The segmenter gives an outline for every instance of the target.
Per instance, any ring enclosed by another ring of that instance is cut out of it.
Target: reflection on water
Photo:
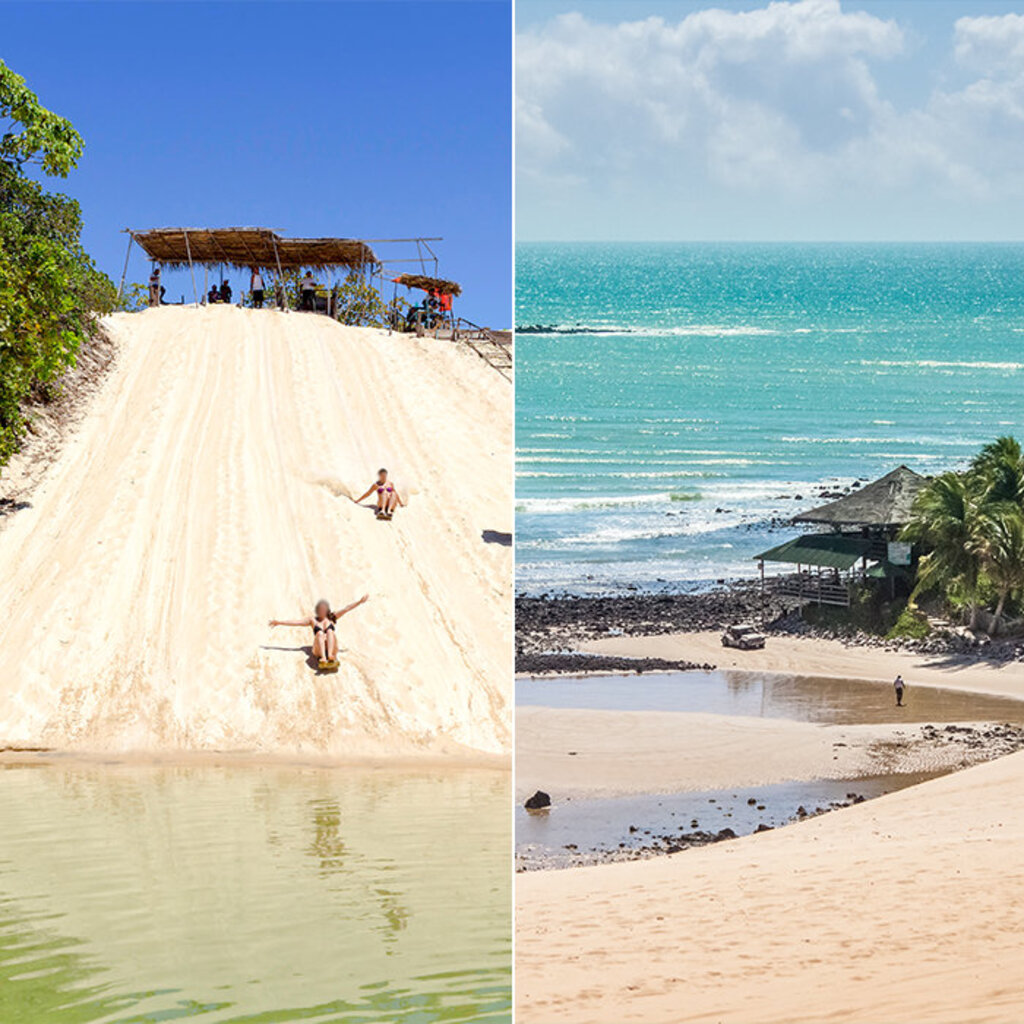
[[[0,1021],[344,1021],[352,1024],[510,1020],[511,928],[507,773],[490,771],[390,772],[361,769],[98,765],[75,763],[5,766],[0,779]]]
[[[621,675],[543,679],[520,678],[516,684],[517,705],[616,710],[700,712],[725,715],[779,718],[828,724],[995,721],[1024,724],[1024,702],[1009,698],[930,687],[916,687],[910,677],[904,708],[896,708],[892,687],[885,683],[828,678],[794,677],[748,672],[712,671],[626,676]]]

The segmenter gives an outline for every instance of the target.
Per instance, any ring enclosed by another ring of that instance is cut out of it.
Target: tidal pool
[[[866,800],[938,777],[942,772],[878,775],[839,780],[825,779],[670,794],[644,794],[611,798],[567,800],[544,812],[529,812],[519,806],[516,811],[517,863],[518,870],[557,868],[671,852],[695,832],[716,833],[728,828],[738,835],[754,833],[759,827],[776,828],[798,820],[800,807],[810,816],[846,804]]]
[[[509,774],[490,770],[400,771],[354,768],[98,764],[69,760],[4,766],[0,771],[0,1022],[122,1022],[191,1020],[233,1022],[339,1021],[354,1024],[509,1021],[511,1017],[511,891],[509,868]]]
[[[516,705],[571,709],[697,713],[782,719],[830,725],[1001,722],[1024,725],[1024,701],[950,689],[915,686],[910,678],[903,708],[896,707],[892,687],[886,683],[748,672],[714,671],[517,679]],[[799,818],[800,807],[810,814],[915,785],[943,773],[873,775],[849,779],[816,779],[753,787],[607,798],[554,799],[554,808],[536,814],[516,808],[517,867],[523,871],[664,854],[688,846],[687,834],[713,834],[729,828],[738,835],[750,834],[760,827],[776,828]]]
[[[1024,701],[978,693],[914,685],[909,678],[904,708],[896,708],[892,685],[868,681],[720,671],[633,675],[602,675],[549,679],[519,678],[516,683],[516,705],[613,710],[699,712],[725,715],[776,718],[841,725],[861,723],[1003,721],[1017,724],[1024,723]]]

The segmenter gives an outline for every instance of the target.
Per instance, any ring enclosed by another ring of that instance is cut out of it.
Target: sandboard
[[[318,661],[318,672],[338,672],[340,662],[336,660],[324,660],[322,659]]]

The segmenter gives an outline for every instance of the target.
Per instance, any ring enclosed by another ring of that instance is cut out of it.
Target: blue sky
[[[517,7],[517,231],[521,239],[1024,240],[1024,0],[716,0],[519,0]]]
[[[292,236],[333,235],[372,238],[442,235],[440,273],[461,282],[465,293],[456,310],[474,321],[505,327],[511,306],[511,12],[506,1],[280,3],[136,2],[0,3],[0,58],[25,78],[46,106],[70,119],[86,140],[86,155],[68,180],[51,179],[51,186],[78,199],[83,207],[85,247],[110,276],[119,279],[125,251],[124,227],[262,225]],[[169,298],[192,290],[186,275],[167,275]],[[134,256],[129,280],[146,280],[148,263]]]

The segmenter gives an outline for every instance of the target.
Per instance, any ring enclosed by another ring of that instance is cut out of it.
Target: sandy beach
[[[1015,866],[1024,831],[1024,754],[1016,754],[788,827],[655,859],[517,875],[517,1019],[527,1024],[550,1022],[816,1022],[1013,1022],[1024,1016],[1018,932],[1024,921],[1024,884]],[[517,795],[542,779],[556,777],[577,797],[767,782],[781,775],[798,778],[862,765],[877,741],[911,731],[883,725],[839,726],[688,715],[685,744],[671,714],[519,708]],[[770,636],[765,651],[724,651],[715,632],[601,640],[580,645],[605,654],[678,658],[779,675],[888,681],[899,670],[916,686],[951,688],[977,694],[1024,695],[1023,668],[845,647],[837,642]],[[911,769],[925,750],[897,743],[892,751]]]
[[[0,746],[38,746],[80,751],[235,751],[344,758],[420,754],[507,754],[510,745],[511,549],[501,538],[511,530],[511,387],[477,356],[450,343],[344,327],[322,316],[236,309],[167,307],[108,318],[117,359],[66,444],[0,530]],[[368,591],[371,601],[339,622],[341,671],[317,676],[308,665],[309,630],[267,627],[269,618],[300,618],[324,595],[338,608]],[[383,464],[410,502],[389,524],[348,500],[364,492]],[[0,488],[27,476],[14,465]]]
[[[1011,1022],[1024,1016],[1019,936],[1024,920],[1024,879],[1015,867],[1024,833],[1023,755],[1016,755],[788,828],[655,860],[517,876],[517,1002],[520,1021],[773,1022]]]
[[[580,650],[603,654],[632,657],[652,657],[712,664],[721,669],[769,672],[812,677],[893,681],[897,673],[902,674],[910,685],[945,687],[1024,699],[1024,662],[989,663],[981,659],[951,655],[932,656],[909,652],[850,646],[836,640],[812,639],[771,634],[763,650],[740,651],[721,646],[721,632],[716,630],[643,637],[617,637],[579,643]]]

